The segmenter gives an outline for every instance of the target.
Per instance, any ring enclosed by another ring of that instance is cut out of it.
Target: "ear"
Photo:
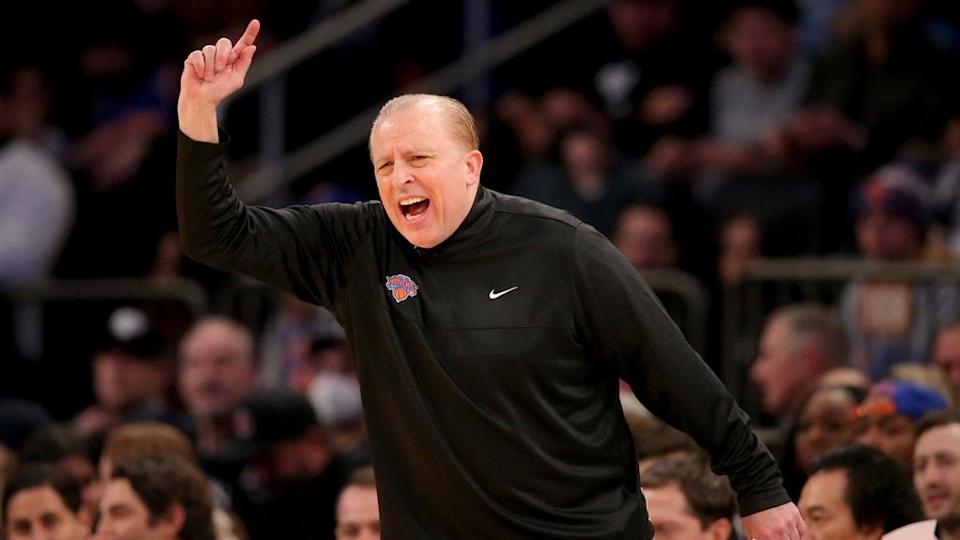
[[[728,540],[731,536],[733,530],[733,526],[730,520],[725,518],[721,518],[710,524],[706,529],[703,537],[712,540]]]
[[[464,160],[469,176],[468,181],[468,185],[473,185],[479,183],[481,171],[483,164],[483,157],[479,150],[473,150],[464,155]]]
[[[178,503],[172,503],[165,513],[161,520],[157,524],[156,528],[165,536],[171,538],[177,538],[184,525],[186,517],[186,513],[184,507]]]
[[[884,534],[882,523],[868,523],[870,524],[865,524],[857,528],[860,538],[869,539],[880,539]]]

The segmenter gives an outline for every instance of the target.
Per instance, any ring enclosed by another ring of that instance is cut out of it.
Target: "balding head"
[[[180,362],[179,385],[182,398],[191,414],[200,417],[220,416],[227,414],[253,391],[255,379],[252,336],[246,328],[232,320],[221,317],[204,318],[194,325],[181,342],[179,358]]]
[[[452,137],[463,145],[466,151],[479,149],[479,137],[473,116],[463,103],[451,97],[428,94],[404,94],[391,99],[382,107],[372,126],[370,134],[370,140],[383,119],[413,107],[419,107],[437,112],[443,117]]]

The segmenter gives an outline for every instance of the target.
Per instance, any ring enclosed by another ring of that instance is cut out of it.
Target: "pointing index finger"
[[[252,19],[243,34],[238,40],[235,45],[232,52],[236,55],[247,46],[253,45],[260,29],[260,22],[256,19]]]

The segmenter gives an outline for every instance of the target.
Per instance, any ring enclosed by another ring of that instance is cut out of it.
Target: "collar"
[[[414,248],[417,253],[426,256],[433,256],[450,257],[469,252],[489,239],[488,231],[492,223],[494,215],[495,199],[494,194],[481,185],[478,189],[472,207],[465,219],[449,238],[433,248]]]

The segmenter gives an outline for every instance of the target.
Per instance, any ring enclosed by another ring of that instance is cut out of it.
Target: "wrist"
[[[216,104],[212,103],[188,101],[181,99],[178,103],[178,117],[180,130],[188,137],[198,142],[219,143],[217,124]]]

